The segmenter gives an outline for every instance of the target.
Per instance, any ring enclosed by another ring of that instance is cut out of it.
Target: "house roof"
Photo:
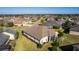
[[[1,24],[5,22],[4,21],[3,19],[0,19],[0,22]]]
[[[73,26],[70,30],[70,31],[74,31],[79,32],[79,25],[77,25]]]
[[[56,22],[61,26],[64,22],[65,23],[66,20],[62,19],[60,19]]]
[[[8,28],[6,29],[4,29],[3,32],[6,32],[16,35],[16,30]]]
[[[74,47],[74,48],[79,51],[79,44],[76,44],[72,46]]]
[[[35,25],[37,26],[33,26],[30,28],[24,29],[23,31],[27,34],[38,40],[39,40],[44,37],[50,35],[50,36],[54,36],[55,32],[52,30],[50,28],[50,31],[47,27],[43,26]]]
[[[8,19],[0,19],[0,24],[6,24],[10,22],[14,22],[12,20]]]
[[[2,45],[0,48],[0,51],[9,51],[8,45],[4,45],[6,44]]]
[[[59,26],[59,25],[56,21],[52,20],[49,20],[51,21],[47,21],[47,22],[43,24],[46,26],[55,26],[53,25]]]
[[[55,26],[60,26],[66,21],[59,19],[61,20],[56,21],[54,20],[50,20],[48,21],[43,25],[48,26],[52,26],[57,25]]]
[[[9,36],[5,35],[1,33],[0,34],[0,47],[8,41]]]

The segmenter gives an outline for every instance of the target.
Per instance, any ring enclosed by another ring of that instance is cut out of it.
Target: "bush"
[[[64,35],[64,33],[60,31],[59,32],[58,37],[60,37]]]
[[[37,48],[42,48],[42,45],[41,44],[37,44]]]
[[[52,51],[52,47],[48,47],[48,50],[51,51]]]
[[[64,29],[64,33],[69,33],[70,29],[72,26],[72,22],[68,20],[66,20],[65,23],[62,24],[62,28]]]
[[[61,27],[54,25],[53,28],[55,29],[59,29]]]
[[[7,27],[13,27],[14,25],[14,23],[13,22],[9,22],[8,24],[7,22]]]
[[[5,25],[2,23],[0,23],[0,26],[3,27]]]
[[[16,38],[17,40],[19,36],[19,32],[17,30],[16,34]]]

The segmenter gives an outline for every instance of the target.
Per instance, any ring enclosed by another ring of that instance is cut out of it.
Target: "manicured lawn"
[[[62,44],[60,45],[67,45],[72,44],[79,43],[79,36],[73,35],[65,34],[63,38],[62,36]]]
[[[52,46],[48,43],[47,43],[41,48],[37,48],[37,45],[29,39],[23,36],[21,38],[17,40],[16,44],[15,51],[45,51],[49,49],[47,48]]]

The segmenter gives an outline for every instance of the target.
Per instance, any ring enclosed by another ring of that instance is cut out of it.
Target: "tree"
[[[49,47],[48,50],[53,51],[60,51],[61,49],[59,47],[61,43],[62,43],[61,38],[56,38],[56,39],[52,44],[51,42],[52,47]]]
[[[61,15],[59,15],[53,18],[57,21],[59,20],[57,19],[60,19],[64,16]]]
[[[0,26],[3,27],[5,25],[2,23],[0,23]]]
[[[61,31],[58,31],[59,35],[58,33],[58,37],[61,37],[65,34]]]
[[[45,22],[45,20],[43,18],[41,21],[41,24],[44,24]]]
[[[72,25],[72,22],[68,20],[66,22],[62,24],[62,28],[63,28],[65,33],[69,33],[69,31]]]
[[[54,25],[53,28],[54,29],[59,29],[61,27],[59,26]]]
[[[13,27],[14,25],[14,23],[12,22],[10,22],[8,23],[7,24],[8,27]]]

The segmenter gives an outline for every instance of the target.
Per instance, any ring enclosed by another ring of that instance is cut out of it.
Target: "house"
[[[4,25],[5,26],[9,24],[10,23],[14,23],[13,20],[7,19],[0,19],[0,25],[3,26]]]
[[[27,16],[29,17],[24,17],[24,21],[22,22],[22,26],[32,26],[33,22],[31,21],[36,20],[31,18],[33,17]]]
[[[15,25],[20,27],[21,26],[32,26],[32,21],[27,19],[28,18],[15,18],[14,22],[14,26]]]
[[[14,21],[14,25],[18,26],[22,26],[22,24],[23,20],[19,19],[15,19]]]
[[[43,26],[35,25],[37,26],[33,26],[29,28],[25,29],[22,31],[23,35],[27,36],[29,38],[33,41],[37,43],[37,44],[41,44],[41,45],[45,43],[46,42],[50,42],[48,41],[54,40],[55,36],[55,32],[51,29],[46,28],[48,27]]]
[[[2,33],[8,36],[9,36],[9,40],[15,40],[17,35],[15,34],[17,33],[16,30],[10,29],[4,29]]]
[[[22,26],[32,26],[32,21],[23,21],[22,24]]]
[[[8,50],[8,43],[7,45],[9,37],[10,36],[0,33],[0,50]]]
[[[54,20],[49,20],[43,24],[45,25],[43,26],[47,26],[49,28],[53,28],[53,26],[63,27],[62,26],[62,25],[65,21],[66,20],[59,19],[58,21]]]
[[[58,26],[60,25],[56,22],[58,21],[52,20],[50,20],[46,22],[45,21],[44,26],[47,26],[49,28],[53,28],[53,26]]]
[[[70,33],[68,34],[75,35],[79,35],[79,25],[75,25],[70,29]]]

